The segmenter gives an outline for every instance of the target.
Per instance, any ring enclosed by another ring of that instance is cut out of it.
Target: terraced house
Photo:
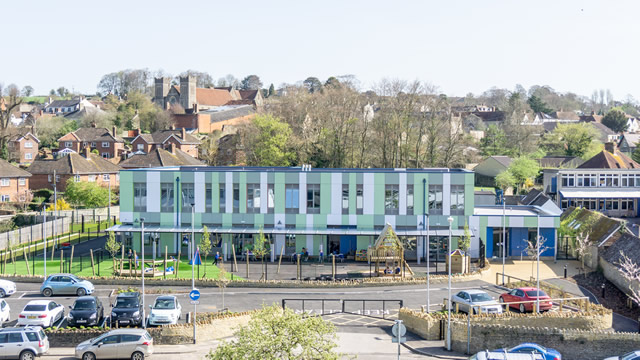
[[[559,223],[559,215],[536,206],[511,206],[504,209],[498,206],[474,207],[474,172],[460,169],[331,169],[256,167],[212,167],[182,166],[120,171],[121,225],[113,227],[128,248],[140,251],[140,232],[143,220],[145,225],[145,252],[149,255],[154,248],[159,256],[166,245],[169,254],[188,253],[188,242],[193,226],[197,243],[206,225],[215,245],[227,258],[233,251],[239,253],[252,246],[254,237],[261,231],[270,239],[272,253],[290,255],[306,248],[311,256],[335,252],[349,258],[366,251],[386,224],[390,224],[406,244],[408,259],[421,260],[425,258],[429,241],[429,256],[433,259],[444,259],[449,232],[449,217],[455,247],[466,223],[473,235],[470,251],[473,257],[498,253],[494,244],[501,245],[499,229],[505,221],[509,251],[506,256],[519,256],[539,223],[551,249],[545,255],[554,257],[555,231]]]

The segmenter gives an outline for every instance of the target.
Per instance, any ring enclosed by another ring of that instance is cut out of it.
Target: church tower
[[[165,108],[165,99],[169,91],[170,87],[170,78],[160,77],[162,78],[155,78],[155,88],[154,97],[153,101],[162,108]]]
[[[196,97],[196,77],[189,75],[184,77],[180,77],[180,103],[182,107],[186,110],[192,110],[197,102]]]

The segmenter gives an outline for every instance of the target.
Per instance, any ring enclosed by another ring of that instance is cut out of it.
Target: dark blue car
[[[528,354],[534,353],[543,355],[545,360],[561,360],[562,358],[561,354],[557,350],[549,348],[546,348],[540,345],[533,343],[524,343],[508,349],[504,349],[494,350],[498,352],[517,353]]]

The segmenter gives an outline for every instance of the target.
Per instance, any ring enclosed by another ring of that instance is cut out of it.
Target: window
[[[52,181],[52,175],[48,175],[48,182],[51,183]]]
[[[122,335],[121,336],[121,342],[135,342],[140,340],[140,336],[138,335],[124,334]]]
[[[440,215],[442,214],[443,200],[443,191],[442,185],[429,185],[429,214],[433,214]]]
[[[260,213],[260,184],[247,184],[247,213]]]
[[[406,200],[406,208],[407,206],[406,214],[409,215],[413,215],[414,213],[414,186],[412,185],[407,185]]]
[[[0,200],[3,202],[9,202],[10,200],[10,196],[8,195],[2,195]]]
[[[460,215],[464,214],[464,185],[451,185],[451,193],[450,198],[451,196],[450,210],[452,215]]]
[[[358,184],[357,186],[356,184],[356,214],[363,214],[363,186],[362,184]]]
[[[26,184],[26,179],[24,178],[19,178],[19,185],[21,186],[25,186]]]
[[[270,213],[274,213],[274,184],[268,184],[267,190],[268,190],[267,208],[267,212]]]
[[[72,142],[68,142],[68,141],[63,144],[65,144],[65,148],[71,148],[72,146]]]
[[[27,160],[31,160],[33,155],[32,153],[25,153],[25,159]]]
[[[233,212],[235,213],[239,213],[240,196],[239,189],[239,183],[238,185],[237,183],[233,185]]]
[[[81,146],[86,147],[87,147],[87,142],[86,141],[82,143],[84,144]]]
[[[212,185],[208,182],[205,187],[205,211],[209,214],[212,210]]]
[[[307,184],[307,213],[314,214],[320,214],[320,184]]]
[[[194,184],[192,183],[182,183],[182,211],[185,212],[190,212],[191,210],[191,206],[195,203]]]
[[[19,343],[23,342],[23,338],[21,333],[9,333],[8,336],[8,342],[11,343]]]
[[[110,154],[106,152],[104,152],[101,154],[102,158],[107,159],[111,158],[110,157]]]
[[[225,184],[220,182],[219,187],[219,212],[223,214],[226,210],[226,203]]]
[[[1,183],[2,186],[10,186],[10,179],[8,178],[2,178]]]
[[[144,144],[137,144],[137,150],[139,151],[143,151],[144,149]]]
[[[120,335],[110,335],[112,336],[108,336],[99,341],[99,343],[108,344],[115,344],[119,343],[119,339]]]
[[[24,334],[27,336],[28,341],[32,342],[39,341],[39,339],[37,333],[33,332],[29,332]]]
[[[89,182],[95,182],[96,180],[96,175],[89,175],[88,178]],[[57,181],[59,179],[56,179],[56,183]],[[56,177],[58,177],[57,175]]]
[[[349,212],[349,185],[347,184],[343,184],[342,187],[342,214],[348,214]]]
[[[174,188],[172,183],[161,183],[161,212],[174,212]]]
[[[75,175],[74,180],[75,178],[75,182],[79,182],[81,179],[80,175]]]
[[[110,143],[108,142],[102,142],[102,148],[108,148],[110,147]]]
[[[146,198],[147,194],[147,187],[146,183],[134,183],[134,211],[139,212],[146,212],[146,208],[147,202]]]
[[[110,175],[108,174],[103,174],[103,181],[109,181],[110,179]]]
[[[60,182],[60,175],[56,175],[55,177],[55,181],[56,183]],[[94,180],[95,182],[95,179]]]
[[[27,148],[33,148],[33,143],[31,141],[27,141],[26,143],[25,141],[24,147]]]
[[[385,185],[385,214],[392,215],[397,215],[399,206],[399,185]]]
[[[562,174],[562,186],[565,187],[574,187],[575,185],[575,179],[574,174]]]
[[[96,147],[96,142],[91,142],[91,147],[94,148]]]
[[[299,213],[299,185],[295,184],[285,184],[285,213]]]

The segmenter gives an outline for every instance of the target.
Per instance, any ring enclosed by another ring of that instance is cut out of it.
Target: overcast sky
[[[0,82],[5,84],[32,85],[39,95],[61,86],[83,93],[94,93],[102,74],[129,68],[161,69],[173,75],[189,69],[209,72],[216,79],[230,73],[240,78],[250,74],[258,74],[265,85],[297,82],[313,75],[323,80],[332,75],[354,74],[361,82],[361,87],[366,90],[382,78],[418,79],[432,83],[449,95],[477,94],[494,86],[513,89],[515,85],[549,85],[556,90],[590,96],[594,89],[609,88],[617,100],[629,94],[640,99],[640,83],[637,75],[640,1],[539,0],[533,1],[445,1],[349,0],[227,1],[137,1],[22,1],[2,2],[3,53],[0,58]]]

